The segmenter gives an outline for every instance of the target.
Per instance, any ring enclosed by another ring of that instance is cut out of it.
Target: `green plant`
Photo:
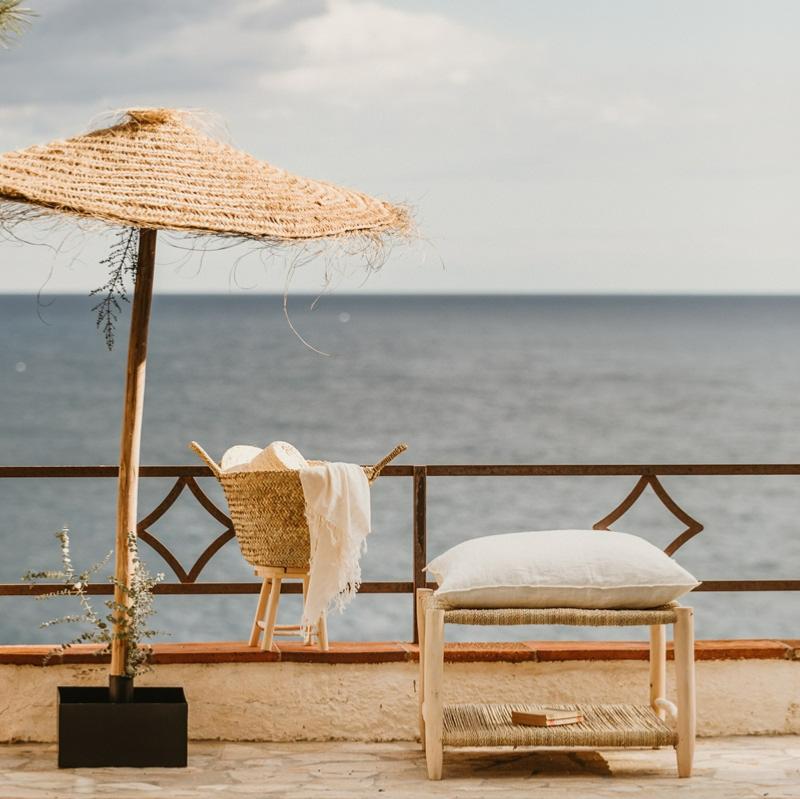
[[[122,310],[121,302],[129,303],[126,282],[129,279],[135,284],[138,259],[139,230],[134,228],[121,228],[117,233],[117,238],[108,255],[99,262],[108,270],[108,279],[104,285],[92,290],[89,296],[101,296],[100,300],[91,308],[96,314],[96,325],[98,330],[102,329],[109,352],[114,346],[116,325]]]
[[[165,578],[163,574],[151,575],[139,558],[136,537],[133,533],[128,536],[128,546],[132,562],[130,586],[123,586],[110,576],[108,582],[124,591],[127,600],[125,604],[117,605],[112,597],[104,603],[109,612],[105,614],[99,613],[94,609],[88,593],[89,579],[107,564],[111,556],[110,551],[103,559],[78,573],[72,561],[68,528],[64,528],[55,535],[60,544],[61,569],[27,572],[22,579],[35,585],[41,580],[57,581],[63,584],[62,588],[40,595],[36,599],[48,599],[74,595],[78,600],[81,612],[61,616],[43,622],[41,626],[45,628],[60,624],[85,624],[90,628],[68,641],[55,646],[46,656],[45,662],[64,653],[72,646],[85,643],[102,644],[95,654],[109,654],[113,640],[126,640],[128,644],[125,668],[126,676],[133,678],[149,670],[152,647],[145,642],[160,633],[148,627],[147,621],[155,612],[153,605],[153,588]],[[113,632],[112,617],[118,613],[122,621],[117,632]]]

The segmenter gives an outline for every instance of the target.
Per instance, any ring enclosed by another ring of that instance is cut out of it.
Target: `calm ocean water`
[[[254,296],[157,297],[154,302],[142,454],[142,463],[193,463],[185,444],[195,438],[216,456],[231,444],[289,440],[308,456],[370,463],[402,439],[410,444],[405,463],[797,462],[800,458],[800,298],[574,297],[327,297],[312,313],[307,297],[291,297],[294,324],[312,344],[332,354],[328,359],[306,349],[290,331],[281,313],[281,298]],[[38,314],[35,297],[0,297],[0,462],[4,464],[114,464],[117,456],[127,315],[114,353],[106,352],[85,298],[60,297]],[[678,502],[707,527],[677,554],[680,562],[701,579],[800,577],[800,478],[680,477],[662,481]],[[429,552],[431,557],[460,540],[482,534],[542,528],[590,526],[626,496],[633,478],[440,478],[429,481]],[[24,570],[57,565],[56,529],[69,525],[79,565],[105,555],[113,540],[114,484],[112,480],[10,480],[0,480],[0,582],[15,582]],[[695,595],[700,637],[799,636],[800,597],[793,593]],[[385,477],[373,490],[374,531],[363,563],[364,579],[411,579],[410,479]],[[256,597],[160,597],[156,625],[177,640],[245,639]],[[332,635],[341,639],[404,638],[410,634],[411,596],[361,595],[344,615],[331,618]],[[218,527],[188,496],[153,528],[186,564],[191,564]],[[55,608],[28,599],[0,598],[0,642],[56,641],[60,634],[36,628]],[[663,545],[682,528],[656,501],[648,495],[616,526]],[[471,637],[609,637],[613,630],[516,629],[465,631]],[[251,577],[234,543],[208,565],[204,580],[246,580]],[[144,480],[139,510],[149,512],[169,489],[169,480]],[[166,568],[156,553],[144,550],[152,571]],[[220,502],[221,493],[210,479],[202,484]],[[288,597],[282,615],[297,613],[297,604]]]

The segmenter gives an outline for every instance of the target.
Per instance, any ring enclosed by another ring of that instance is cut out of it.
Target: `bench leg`
[[[656,700],[666,696],[666,625],[651,625],[650,630],[650,649],[649,654],[650,684],[650,692],[649,696],[651,708],[662,720],[665,716],[665,710],[656,706]]]
[[[679,777],[691,777],[695,742],[696,726],[696,713],[693,609],[681,607],[676,609],[677,618],[674,627],[674,642],[678,716],[677,721],[678,741],[676,748]]]
[[[423,751],[425,750],[425,724],[423,707],[424,701],[424,688],[425,684],[424,677],[425,651],[425,603],[428,597],[434,592],[430,589],[418,589],[416,598],[419,663],[417,692],[418,696],[418,717],[420,741]]]
[[[423,709],[425,732],[425,747],[428,775],[429,780],[438,780],[442,779],[443,755],[443,700],[442,696],[444,639],[444,610],[431,608],[426,610],[424,650],[424,700]]]

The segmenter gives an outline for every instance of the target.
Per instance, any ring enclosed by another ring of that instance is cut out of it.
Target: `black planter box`
[[[108,687],[58,687],[58,766],[62,768],[85,767],[185,767],[187,763],[187,736],[188,708],[183,689],[178,687],[135,688],[132,702],[110,702]]]

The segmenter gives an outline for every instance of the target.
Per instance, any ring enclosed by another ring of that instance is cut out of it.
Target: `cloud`
[[[557,288],[567,268],[586,277],[586,287],[615,285],[615,264],[631,258],[670,274],[676,263],[698,266],[699,241],[729,241],[715,250],[718,263],[727,263],[733,252],[762,252],[765,264],[797,249],[790,217],[797,178],[794,154],[800,115],[796,84],[796,4],[769,17],[743,6],[735,13],[721,0],[700,14],[689,2],[656,17],[649,3],[628,3],[613,13],[557,3],[378,0],[117,0],[27,0],[40,14],[15,48],[0,52],[0,151],[79,132],[103,110],[146,104],[206,108],[226,118],[234,144],[286,168],[418,205],[420,226],[450,265],[440,284],[458,290],[508,276],[509,285]],[[214,270],[205,271],[197,286],[212,285]],[[527,275],[538,258],[548,269]],[[432,278],[426,271],[417,288],[427,289]]]
[[[663,115],[653,100],[597,77],[588,82],[579,80],[544,34],[523,38],[486,31],[455,16],[372,0],[231,0],[222,5],[214,0],[140,0],[136,3],[98,3],[94,0],[50,0],[18,46],[3,55],[3,79],[0,83],[0,104],[24,123],[35,107],[52,119],[56,110],[67,121],[91,116],[103,109],[131,105],[226,106],[229,99],[262,109],[260,116],[279,116],[293,106],[318,102],[351,110],[369,105],[392,106],[398,114],[419,101],[468,116],[507,117],[631,127],[656,121]],[[2,137],[16,140],[16,128],[7,118]]]
[[[261,86],[272,91],[307,94],[349,99],[387,92],[412,89],[423,93],[431,87],[468,85],[503,54],[503,46],[498,38],[461,24],[441,14],[394,8],[373,1],[331,0],[325,13],[300,20],[287,31],[282,50],[292,59],[286,67],[263,71],[259,81]]]
[[[16,49],[3,54],[3,79],[0,83],[0,106],[48,107],[70,105],[97,109],[134,104],[206,105],[216,97],[234,97],[276,106],[304,95],[352,106],[388,91],[405,97],[440,96],[444,92],[470,86],[504,58],[503,41],[441,13],[392,7],[375,0],[232,0],[223,4],[209,0],[142,0],[136,3],[98,3],[94,0],[50,0]]]
[[[37,102],[71,102],[152,94],[156,96],[203,93],[246,88],[253,69],[269,68],[273,58],[277,68],[281,58],[280,38],[285,30],[304,18],[325,12],[322,0],[235,0],[221,4],[212,0],[139,0],[135,3],[99,3],[95,0],[50,0],[16,47],[3,55],[3,77],[0,86],[0,100],[4,105]]]

